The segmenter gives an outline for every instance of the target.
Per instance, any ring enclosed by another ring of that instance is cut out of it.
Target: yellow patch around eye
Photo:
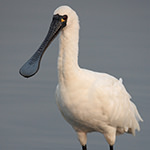
[[[65,21],[62,17],[61,20],[61,22],[64,22]]]

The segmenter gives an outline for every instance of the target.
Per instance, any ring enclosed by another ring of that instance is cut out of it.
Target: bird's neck
[[[59,82],[66,84],[72,80],[74,80],[75,76],[76,76],[79,69],[78,62],[78,50],[79,32],[79,26],[78,22],[75,24],[74,24],[70,27],[65,28],[61,33],[60,36],[60,48],[58,60],[58,76]]]

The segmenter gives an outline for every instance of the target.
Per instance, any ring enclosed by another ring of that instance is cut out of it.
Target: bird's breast
[[[79,87],[78,84],[72,85],[71,85],[68,87],[63,86],[59,84],[56,91],[56,101],[60,111],[65,119],[65,120],[69,122],[75,130],[80,130],[88,132],[99,130],[99,131],[103,132],[102,127],[99,126],[105,117],[102,112],[101,105],[99,102],[98,106],[95,101],[93,99],[89,99],[90,95],[89,94],[90,87],[87,86],[89,85],[85,83],[82,86],[82,83]],[[100,119],[101,117],[102,119],[102,120]],[[86,85],[86,89],[85,87]]]

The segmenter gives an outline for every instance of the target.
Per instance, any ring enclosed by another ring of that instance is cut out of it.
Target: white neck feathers
[[[58,64],[58,74],[59,82],[66,82],[73,78],[75,76],[79,69],[78,62],[78,50],[79,32],[79,28],[78,17],[76,16],[73,21],[66,26],[61,32],[60,37],[59,51]]]

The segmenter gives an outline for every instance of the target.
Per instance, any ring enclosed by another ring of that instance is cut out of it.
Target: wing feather
[[[135,130],[140,130],[140,127],[138,121],[143,121],[140,115],[139,114],[137,109],[134,103],[130,100],[131,98],[130,94],[127,92],[123,84],[123,82],[121,78],[119,80],[109,75],[105,75],[105,77],[100,77],[100,80],[96,81],[95,86],[96,93],[97,97],[102,104],[104,113],[108,115],[108,124],[117,128],[118,130],[118,134],[120,133],[129,132],[135,135]]]

